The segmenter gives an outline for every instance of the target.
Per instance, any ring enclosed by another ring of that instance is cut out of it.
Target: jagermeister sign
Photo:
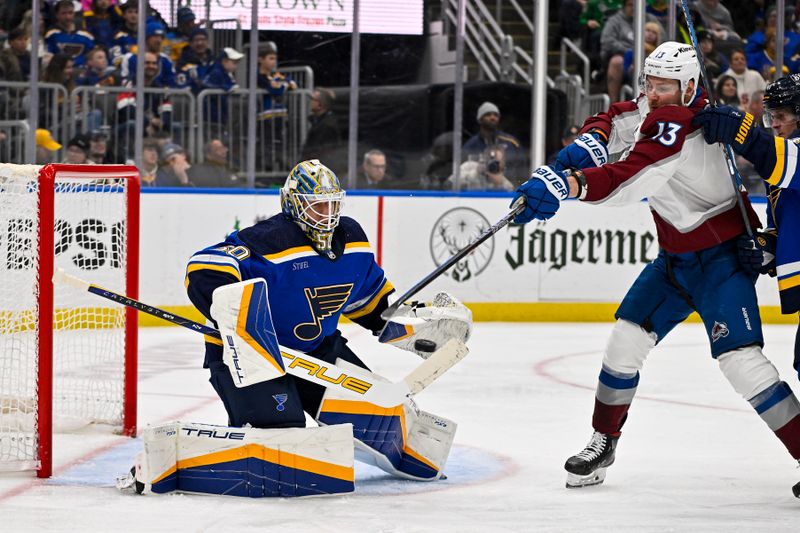
[[[257,0],[259,29],[282,31],[334,32],[352,32],[353,0]],[[360,0],[360,33],[421,35],[423,27],[423,0]],[[252,0],[210,0],[210,20],[237,18],[245,29],[251,27],[251,16]],[[150,4],[169,20],[171,0],[151,0]],[[196,0],[182,5],[189,5],[195,12],[198,19],[204,19],[206,13],[205,0]]]

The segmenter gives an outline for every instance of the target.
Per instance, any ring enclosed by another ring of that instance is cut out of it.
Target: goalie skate
[[[565,464],[565,469],[568,474],[566,484],[566,488],[578,488],[601,484],[605,479],[607,467],[613,464],[615,459],[615,451],[618,438],[594,431],[590,441],[582,451],[568,459]]]

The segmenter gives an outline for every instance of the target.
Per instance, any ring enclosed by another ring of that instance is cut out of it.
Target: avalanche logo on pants
[[[285,409],[285,405],[284,405],[288,399],[288,394],[274,394],[273,397],[277,403],[276,410],[280,412],[284,411]]]
[[[729,329],[725,323],[719,323],[715,321],[714,325],[711,332],[712,342],[715,342],[721,338],[727,337],[729,333]]]

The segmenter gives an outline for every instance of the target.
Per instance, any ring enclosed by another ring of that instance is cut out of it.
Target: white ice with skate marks
[[[92,431],[55,438],[55,478],[43,483],[27,473],[0,474],[0,514],[3,531],[269,531],[359,531],[620,531],[797,531],[800,501],[791,496],[790,487],[800,479],[800,469],[746,402],[734,393],[708,354],[707,340],[699,324],[679,326],[648,358],[614,463],[603,486],[566,490],[563,462],[588,442],[594,388],[610,324],[478,324],[470,342],[471,354],[416,399],[423,409],[455,420],[459,426],[445,481],[425,484],[394,480],[367,466],[357,466],[355,494],[333,497],[271,500],[199,495],[133,496],[112,489],[113,478],[127,468],[139,441]],[[226,416],[201,367],[202,345],[196,334],[174,328],[142,330],[139,410],[141,425],[174,419],[223,423]],[[397,380],[420,361],[414,355],[376,344],[373,337],[354,326],[344,328],[351,345],[376,371]],[[771,326],[766,328],[767,353],[791,387],[799,389],[791,364],[795,327]]]

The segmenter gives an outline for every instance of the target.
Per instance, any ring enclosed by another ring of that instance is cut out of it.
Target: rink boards
[[[644,265],[656,256],[658,249],[654,225],[646,202],[622,208],[587,205],[567,200],[551,222],[506,227],[422,293],[426,298],[441,290],[449,291],[471,305],[477,320],[530,321],[610,321],[617,304]],[[453,196],[436,193],[385,193],[381,195],[354,192],[347,195],[344,214],[358,220],[366,231],[378,259],[397,289],[402,293],[507,213],[511,195],[489,193]],[[145,302],[196,317],[184,291],[184,268],[189,257],[198,250],[223,239],[232,230],[249,226],[280,211],[278,195],[273,191],[254,194],[245,191],[225,192],[194,190],[190,193],[159,190],[142,194],[140,299]],[[775,279],[762,276],[757,285],[765,322],[788,322],[795,318],[781,316]],[[764,217],[765,203],[756,203],[756,211]],[[155,320],[142,316],[142,324],[155,324]]]

